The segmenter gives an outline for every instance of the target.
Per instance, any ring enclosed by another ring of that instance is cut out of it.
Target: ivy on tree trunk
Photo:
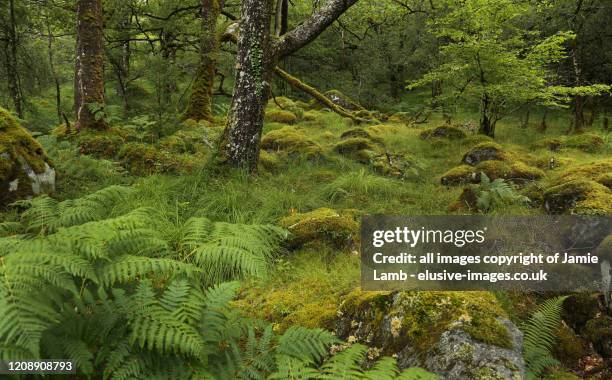
[[[101,0],[78,0],[76,9],[77,17],[77,32],[75,78],[76,129],[104,129],[106,125],[103,117],[99,113],[104,111],[104,77],[103,24],[103,12]]]

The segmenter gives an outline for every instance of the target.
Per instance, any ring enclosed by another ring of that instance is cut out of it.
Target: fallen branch
[[[295,88],[306,93],[332,110],[341,116],[349,118],[358,123],[368,123],[370,120],[359,117],[355,115],[336,104],[323,94],[311,86],[306,84],[290,74],[278,67],[274,67],[275,74]]]

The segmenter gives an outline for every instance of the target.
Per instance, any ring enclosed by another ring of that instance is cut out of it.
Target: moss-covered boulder
[[[124,140],[119,136],[115,134],[105,133],[98,133],[94,132],[86,132],[79,134],[77,143],[81,154],[85,154],[100,158],[112,158],[117,154],[124,142]]]
[[[575,135],[568,137],[565,141],[564,146],[570,148],[577,149],[585,152],[594,153],[599,151],[603,148],[605,143],[602,137],[598,135],[590,133],[584,133],[582,134]]]
[[[442,138],[451,140],[462,139],[467,137],[466,133],[462,130],[456,127],[452,126],[438,126],[440,127],[425,130],[419,134],[421,139]]]
[[[291,234],[289,241],[290,247],[294,248],[299,247],[305,244],[330,244],[337,248],[354,248],[359,235],[359,225],[355,219],[355,214],[350,211],[338,211],[327,208],[321,208],[305,213],[296,213],[281,219],[280,225],[288,230]]]
[[[574,368],[578,366],[580,359],[581,359],[589,354],[588,346],[588,342],[575,333],[573,329],[562,323],[561,325],[557,330],[555,334],[556,338],[556,343],[553,348],[553,354],[561,363],[570,368]]]
[[[381,140],[377,137],[372,135],[371,133],[364,129],[359,127],[357,128],[353,128],[348,130],[344,132],[340,135],[340,139],[344,140],[352,138],[361,138],[368,139],[375,142],[380,142]]]
[[[271,111],[266,111],[265,120],[269,122],[274,122],[284,124],[293,124],[297,122],[298,118],[293,112],[285,110],[269,110]]]
[[[493,180],[498,179],[502,179],[519,185],[540,179],[545,175],[543,171],[520,162],[490,161],[485,161],[475,166],[461,165],[449,170],[442,175],[440,181],[443,186],[455,186],[459,185],[479,183],[481,178],[481,173],[486,174],[489,179]]]
[[[383,152],[381,148],[368,138],[360,137],[352,137],[341,140],[333,148],[333,150],[343,156],[348,157],[363,163],[369,163],[372,156]]]
[[[376,154],[370,157],[370,164],[373,170],[382,175],[402,179],[414,178],[419,176],[421,171],[418,161],[413,157],[407,154],[394,154],[386,152],[380,154]]]
[[[0,207],[4,207],[11,202],[45,193],[52,193],[55,189],[55,172],[49,159],[41,146],[30,134],[27,130],[20,126],[18,122],[7,110],[0,108]]]
[[[567,298],[564,302],[564,304],[562,316],[564,321],[574,330],[580,332],[584,327],[588,321],[596,317],[599,312],[599,303],[596,295],[589,293],[576,293]],[[597,250],[594,254],[598,254]]]
[[[324,93],[324,95],[335,104],[345,109],[345,110],[354,112],[359,111],[367,111],[364,107],[340,91],[338,90],[330,90]],[[320,102],[315,99],[311,100],[310,109],[319,109],[327,107]]]
[[[522,358],[522,336],[519,330],[510,322],[494,295],[486,292],[366,292],[356,290],[344,298],[339,308],[336,332],[341,338],[364,343],[378,350],[382,355],[397,356],[399,367],[421,366],[435,373],[444,379],[521,379],[525,370]]]
[[[612,191],[603,185],[594,181],[588,180],[572,180],[546,189],[544,193],[544,205],[547,212],[551,214],[576,214],[599,215],[607,215],[612,214]]]
[[[592,343],[596,351],[605,358],[612,358],[612,317],[608,316],[601,316],[591,320],[586,324],[583,335]]]
[[[590,163],[571,166],[561,172],[553,182],[553,184],[560,184],[572,180],[593,180],[609,188],[609,178],[612,177],[612,159],[606,159],[591,162]]]
[[[271,131],[264,135],[261,141],[261,148],[270,152],[280,152],[294,156],[300,156],[312,160],[318,160],[323,158],[323,155],[321,147],[296,128],[287,126],[276,130]]]
[[[281,166],[281,161],[276,153],[271,153],[265,150],[261,150],[259,156],[258,165],[261,170],[270,172],[274,172],[278,170]]]
[[[563,140],[559,138],[545,138],[539,140],[532,144],[533,147],[537,149],[547,149],[554,152],[559,151],[563,146]]]
[[[462,158],[462,162],[469,165],[474,166],[484,161],[495,160],[504,160],[508,157],[501,146],[495,143],[489,142],[485,142],[477,145],[470,149]]]
[[[202,165],[204,161],[203,157],[198,157],[191,154],[184,154],[172,153],[159,148],[152,144],[138,143],[127,143],[122,147],[117,156],[121,165],[133,174],[138,175],[149,175],[155,173],[192,173],[194,170]]]

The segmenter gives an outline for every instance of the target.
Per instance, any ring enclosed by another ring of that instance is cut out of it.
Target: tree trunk
[[[22,97],[17,65],[17,40],[15,15],[14,0],[9,0],[9,23],[7,31],[7,42],[8,46],[5,50],[6,60],[6,65],[8,85],[8,91],[14,103],[15,111],[19,118],[23,118]]]
[[[86,129],[103,129],[107,127],[100,112],[104,112],[104,64],[103,41],[103,13],[101,0],[77,0],[77,38],[75,74],[75,92],[76,126],[77,130]]]
[[[584,112],[584,104],[585,100],[584,96],[580,95],[576,95],[574,99],[574,120],[573,125],[572,132],[579,133],[583,131],[585,123]],[[575,83],[577,87],[582,86],[583,82],[582,77],[582,71],[579,63],[577,42],[575,40],[572,45],[572,61],[574,70],[575,78]]]
[[[48,53],[49,65],[51,73],[53,77],[55,87],[56,97],[56,110],[58,118],[58,121],[61,125],[62,121],[61,100],[61,90],[59,78],[55,69],[55,65],[53,51],[53,37],[52,33],[49,18],[46,14],[45,18],[48,36]]]
[[[270,78],[274,67],[278,60],[291,54],[311,42],[358,0],[329,0],[323,5],[308,19],[292,30],[284,34],[273,42],[270,41],[270,28],[273,4],[273,0],[243,0],[241,10],[241,20],[238,39],[236,73],[233,97],[228,116],[228,121],[219,148],[219,161],[233,166],[255,171],[257,166],[265,105],[268,98]]]
[[[479,133],[494,138],[494,132],[495,124],[489,116],[490,101],[488,95],[484,94],[481,103],[481,115],[479,129]]]
[[[223,7],[223,0],[201,0],[201,20],[200,43],[200,61],[186,109],[183,116],[185,119],[204,120],[212,121],[213,117],[213,89],[215,76],[216,60],[219,48],[219,41],[217,35],[216,28],[217,20]]]
[[[269,54],[270,28],[270,20],[272,8],[272,0],[244,0],[242,4],[240,29],[238,38],[236,74],[235,78],[234,93],[230,107],[227,124],[220,145],[220,160],[233,166],[255,171],[257,166],[265,105],[269,92],[269,80],[271,72],[271,58]]]

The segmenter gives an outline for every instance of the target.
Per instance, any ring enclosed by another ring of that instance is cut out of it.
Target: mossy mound
[[[411,123],[413,119],[413,117],[407,112],[398,112],[389,116],[388,120],[386,120],[390,123],[400,124],[404,124],[406,125]]]
[[[567,371],[567,370],[560,368],[553,368],[545,375],[544,380],[582,380],[581,378],[572,373]]]
[[[340,135],[340,139],[345,140],[345,139],[354,138],[361,138],[368,139],[375,142],[379,142],[380,144],[381,140],[377,137],[373,136],[371,133],[366,130],[362,128],[353,128],[344,132]]]
[[[269,132],[262,137],[261,144],[261,148],[270,152],[283,152],[292,155],[301,156],[313,160],[317,160],[323,158],[323,155],[321,147],[301,132],[293,127],[285,127]]]
[[[467,138],[467,134],[462,130],[456,127],[452,126],[438,126],[440,127],[425,130],[419,134],[421,139],[442,138],[452,140]]]
[[[595,134],[589,133],[585,133],[583,134],[575,135],[568,137],[563,145],[566,147],[580,150],[585,152],[594,153],[599,151],[603,148],[604,144],[604,140],[599,136]]]
[[[369,163],[371,156],[381,152],[380,147],[373,143],[369,138],[357,137],[352,137],[343,140],[336,144],[333,148],[334,151],[342,155],[356,160],[363,163]]]
[[[281,219],[280,225],[291,232],[291,236],[289,240],[290,247],[296,248],[306,244],[330,244],[337,248],[353,247],[358,237],[359,229],[359,225],[355,220],[355,214],[349,211],[338,211],[327,208],[321,208],[305,213],[296,213]]]
[[[110,134],[105,132],[101,133],[89,132],[79,134],[77,143],[81,154],[91,155],[98,158],[113,158],[118,152],[121,147],[124,143],[124,139],[118,135],[114,134]]]
[[[449,206],[449,211],[454,212],[462,211],[469,212],[475,212],[479,210],[477,205],[478,201],[478,197],[477,193],[475,189],[471,187],[465,187],[462,192],[458,199],[453,203]]]
[[[461,165],[451,169],[442,175],[440,181],[443,186],[455,186],[459,185],[479,183],[481,178],[481,173],[485,173],[490,180],[503,179],[516,184],[523,184],[540,179],[545,175],[543,171],[520,162],[490,161],[484,161],[475,166]]]
[[[487,352],[494,356],[499,355],[508,360],[507,364],[519,373],[522,362],[520,355],[520,333],[507,319],[506,315],[493,294],[486,292],[436,292],[432,291],[414,292],[364,292],[356,290],[343,299],[338,313],[339,317],[336,326],[336,334],[342,338],[358,341],[380,349],[383,355],[396,356],[401,367],[423,365],[428,369],[433,370],[444,378],[462,378],[452,376],[446,371],[455,371],[449,368],[441,369],[434,363],[448,361],[447,353],[443,346],[446,341],[461,339],[463,347],[470,350],[470,355],[466,353],[465,358],[452,363],[451,367],[461,366],[464,371],[476,371],[482,362],[478,356]],[[474,378],[465,373],[463,378]]]
[[[587,164],[583,164],[570,167],[559,174],[559,175],[553,182],[553,184],[561,184],[561,183],[573,180],[592,180],[600,183],[605,186],[609,187],[610,183],[610,178],[612,175],[612,159],[607,159],[603,160],[595,161]]]
[[[401,179],[405,179],[417,177],[420,173],[420,166],[415,158],[407,154],[393,154],[385,152],[381,154],[377,154],[370,157],[369,161],[371,166],[374,171],[382,175]]]
[[[265,116],[265,120],[269,122],[274,122],[284,124],[293,124],[297,122],[298,118],[293,112],[285,110],[267,110]]]
[[[17,121],[7,110],[0,108],[0,208],[15,200],[26,198],[43,193],[52,193],[55,189],[55,172],[49,159],[42,147]]]
[[[612,191],[608,188],[599,183],[589,180],[570,180],[559,185],[553,186],[545,190],[544,195],[544,205],[547,212],[551,214],[562,214],[566,213],[575,214],[600,215],[607,215],[612,214]]]
[[[260,169],[263,169],[264,171],[273,172],[277,171],[281,166],[281,161],[277,154],[269,152],[265,150],[261,150],[260,152],[258,164]]]
[[[467,152],[462,158],[462,162],[469,165],[474,166],[484,161],[497,160],[506,160],[508,156],[500,145],[490,142],[485,142],[476,145]]]
[[[599,303],[596,296],[590,293],[577,293],[572,295],[564,301],[564,304],[562,316],[564,321],[573,329],[577,331],[581,331],[587,322],[591,319],[595,318],[599,312]],[[610,242],[612,246],[612,238]],[[596,250],[595,254],[599,254]]]
[[[138,175],[149,175],[155,173],[191,173],[198,167],[203,164],[203,157],[198,157],[193,155],[189,155],[173,153],[161,150],[153,145],[141,143],[127,143],[122,147],[117,156],[120,161],[120,164],[133,174]]]
[[[584,335],[593,345],[596,351],[605,358],[612,358],[612,317],[608,316],[601,316],[591,320],[586,325],[584,331]]]
[[[319,120],[322,116],[320,112],[319,111],[311,110],[303,113],[302,118],[302,120],[310,122],[313,122]]]
[[[577,149],[578,150],[589,153],[596,153],[602,150],[605,145],[605,142],[601,136],[591,133],[585,133],[567,137],[551,138],[546,138],[539,140],[532,145],[534,148],[547,149],[553,151],[558,151],[565,148]]]

